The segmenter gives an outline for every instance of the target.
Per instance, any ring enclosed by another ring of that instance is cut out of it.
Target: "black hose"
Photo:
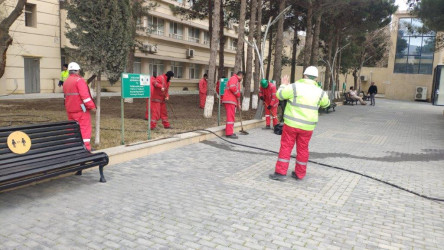
[[[371,179],[376,181],[390,186],[401,190],[420,197],[423,198],[434,201],[440,202],[444,202],[444,199],[440,198],[432,197],[418,193],[414,191],[408,189],[386,181],[370,176],[369,175],[352,170],[334,166],[322,163],[315,161],[309,160],[310,163],[313,163],[322,166],[339,170],[351,173]],[[279,154],[279,152],[258,147],[243,144],[234,142],[226,139],[220,136],[214,132],[206,129],[199,129],[190,131],[185,132],[181,132],[184,133],[202,131],[208,132],[214,135],[220,139],[231,144],[239,146],[253,149],[257,150],[271,153],[275,154]],[[296,158],[296,156],[292,155],[291,158]]]

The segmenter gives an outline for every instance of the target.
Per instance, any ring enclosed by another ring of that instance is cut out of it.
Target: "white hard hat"
[[[69,63],[68,67],[68,71],[72,71],[70,70],[76,71],[80,70],[80,66],[75,62],[70,62],[72,63]]]
[[[304,72],[304,75],[316,77],[318,77],[318,69],[314,66],[310,66],[306,68]]]

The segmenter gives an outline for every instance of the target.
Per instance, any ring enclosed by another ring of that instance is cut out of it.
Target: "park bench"
[[[67,121],[61,122],[0,128],[0,190],[3,190],[45,179],[50,178],[69,173],[76,172],[77,175],[82,175],[82,170],[93,167],[99,166],[100,178],[100,182],[106,182],[103,172],[103,168],[108,164],[109,160],[107,153],[91,153],[85,148],[81,134],[79,124],[75,121]],[[17,147],[23,147],[27,144],[31,146],[28,152],[22,153],[14,153]],[[27,135],[18,137],[15,141],[12,138],[19,133],[15,131],[20,131]],[[27,141],[26,136],[30,138],[30,145]],[[11,145],[8,145],[8,138],[11,134],[9,141]]]
[[[348,92],[344,93],[343,94],[344,98],[344,102],[342,102],[346,105],[348,104],[352,105],[356,104],[356,106],[358,101],[353,99],[350,97],[350,93]]]

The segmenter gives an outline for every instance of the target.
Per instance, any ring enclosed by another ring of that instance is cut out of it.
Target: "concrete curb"
[[[149,155],[181,147],[217,137],[215,135],[205,131],[198,131],[196,132],[190,132],[181,134],[177,134],[169,138],[153,140],[151,141],[145,141],[114,147],[96,151],[94,152],[104,152],[108,154],[110,162],[109,162],[108,166],[128,161]],[[249,120],[242,123],[245,130],[256,128],[264,125],[264,119],[260,120]],[[211,128],[206,129],[215,133],[220,136],[224,136],[225,126],[219,126]],[[238,131],[241,127],[240,122],[234,124],[235,131]]]

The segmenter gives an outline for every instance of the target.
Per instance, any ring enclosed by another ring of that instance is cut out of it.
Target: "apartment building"
[[[9,48],[7,52],[7,56],[5,73],[0,80],[0,95],[15,93],[15,94],[26,93],[47,93],[58,91],[57,85],[61,69],[61,60],[60,17],[59,0],[28,0],[23,13],[10,28],[10,34],[13,39],[13,43]],[[3,3],[2,8],[2,13],[8,13],[15,7],[16,1],[12,0],[8,0]]]
[[[150,12],[150,15],[142,18],[138,21],[138,39],[142,42],[144,49],[135,52],[134,73],[155,74],[161,74],[170,70],[175,73],[175,78],[172,82],[172,89],[179,90],[187,89],[195,91],[198,87],[198,82],[204,73],[208,72],[208,66],[210,55],[210,50],[209,46],[210,40],[208,19],[200,20],[185,20],[179,16],[175,16],[171,10],[170,5],[189,7],[189,2],[182,0],[157,0],[158,6]],[[224,28],[224,35],[226,39],[224,50],[224,65],[227,76],[232,75],[235,59],[237,36],[236,27],[230,25]]]
[[[0,95],[10,94],[62,92],[61,88],[57,86],[62,65],[65,61],[64,47],[72,47],[64,34],[67,14],[61,5],[64,1],[56,0],[28,0],[23,15],[19,17],[11,28],[10,33],[14,40],[8,50],[5,74],[0,80]],[[137,30],[138,40],[142,42],[144,49],[136,51],[135,56],[133,73],[154,74],[161,74],[171,70],[175,73],[175,78],[172,82],[171,89],[176,90],[196,90],[198,86],[198,81],[208,69],[210,53],[209,44],[209,30],[208,19],[202,20],[185,20],[181,17],[173,14],[170,5],[189,7],[189,2],[181,0],[156,0],[157,6],[151,11],[149,16],[143,17],[138,20]],[[230,25],[224,28],[226,41],[224,49],[224,65],[227,76],[232,74],[235,58],[237,34],[236,27]],[[10,12],[15,5],[15,0],[6,0],[4,13]],[[107,90],[120,92],[120,82],[111,87],[106,81],[103,85]]]

